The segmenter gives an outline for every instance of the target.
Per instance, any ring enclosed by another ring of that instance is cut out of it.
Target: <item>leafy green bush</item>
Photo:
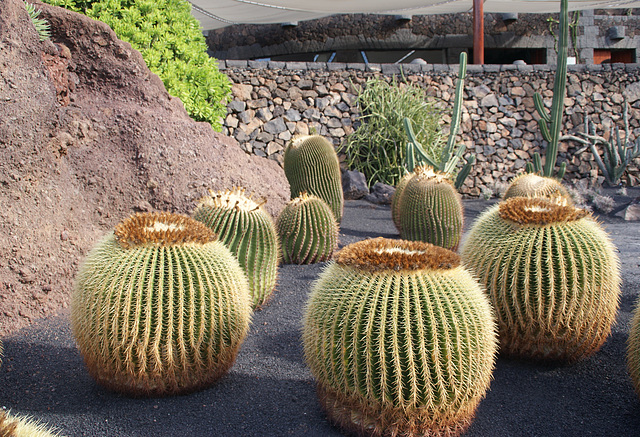
[[[400,85],[393,78],[390,83],[381,78],[369,79],[364,88],[358,95],[357,102],[361,115],[362,125],[349,135],[340,149],[346,156],[346,163],[349,168],[358,170],[365,174],[370,187],[377,181],[391,185],[396,185],[405,173],[405,157],[408,138],[404,128],[403,119],[408,118],[411,122],[417,138],[429,156],[435,159],[439,158],[444,145],[444,137],[440,127],[442,113],[436,102],[427,100],[424,90],[418,86],[406,84]]]
[[[208,122],[219,132],[222,128],[222,118],[226,113],[226,103],[230,95],[230,82],[226,75],[220,72],[216,60],[207,54],[207,46],[198,21],[190,13],[190,4],[184,0],[43,0],[50,4],[67,8],[104,22],[112,28],[120,39],[128,42],[141,53],[150,70],[159,76],[170,94],[181,99],[187,111],[195,120]]]

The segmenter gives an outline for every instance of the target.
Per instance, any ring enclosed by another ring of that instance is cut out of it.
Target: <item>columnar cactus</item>
[[[262,208],[262,204],[256,202],[244,194],[244,189],[236,188],[232,190],[214,193],[209,197],[202,199],[193,214],[193,218],[203,223],[217,234],[219,239],[226,245],[237,258],[248,277],[251,294],[254,308],[259,307],[269,298],[276,284],[279,259],[279,244],[274,222],[270,215]]]
[[[205,225],[188,217],[169,213],[135,214],[119,223],[114,230],[98,243],[81,266],[72,299],[71,318],[73,332],[90,374],[101,384],[113,390],[132,395],[168,395],[190,392],[210,385],[231,367],[249,326],[251,311],[251,300],[246,276],[233,254]]]
[[[284,263],[307,264],[326,261],[331,257],[337,245],[338,239],[338,225],[330,208],[323,200],[315,196],[304,193],[298,197],[290,201],[281,212],[276,221],[276,227],[281,243],[283,259]]]
[[[407,182],[399,201],[400,234],[403,239],[414,241],[422,241],[456,251],[461,238],[463,226],[463,207],[460,194],[456,190],[447,174],[435,172],[429,167],[418,167],[415,171],[415,175]]]
[[[500,351],[508,355],[534,359],[573,362],[594,353],[602,346],[610,332],[617,311],[620,292],[620,268],[616,250],[609,237],[596,220],[586,211],[563,203],[561,199],[515,197],[489,208],[475,221],[462,249],[462,257],[465,264],[485,286],[498,315]]]
[[[634,311],[629,334],[627,352],[627,366],[636,392],[640,397],[640,299],[637,303]]]
[[[544,197],[549,198],[560,197],[566,199],[568,203],[572,203],[571,197],[568,191],[557,178],[542,176],[532,173],[524,173],[514,178],[509,185],[503,197],[504,200],[514,197]]]
[[[16,416],[10,415],[10,412],[0,411],[0,436],[7,437],[62,437],[44,425],[26,417]]]
[[[494,317],[488,299],[475,279],[460,263],[460,258],[453,252],[427,243],[377,238],[352,244],[342,249],[314,285],[305,311],[303,337],[305,358],[316,381],[319,399],[331,421],[350,434],[378,436],[448,436],[460,434],[470,425],[478,404],[488,389],[495,360],[497,342]]]
[[[330,207],[338,224],[341,221],[344,203],[340,167],[337,155],[333,146],[327,139],[318,135],[296,137],[290,142],[284,151],[284,170],[290,186],[292,200],[304,192],[314,195],[324,200]]]

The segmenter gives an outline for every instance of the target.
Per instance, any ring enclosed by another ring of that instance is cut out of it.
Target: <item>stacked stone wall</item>
[[[342,64],[242,61],[220,61],[221,68],[233,81],[233,95],[224,124],[225,133],[237,139],[246,153],[267,157],[282,164],[283,150],[293,136],[313,132],[326,136],[338,148],[349,134],[360,124],[360,114],[356,102],[358,86],[363,86],[369,78],[382,75],[422,86],[429,97],[452,106],[458,66],[452,65],[432,65]],[[465,88],[460,140],[467,144],[467,153],[475,154],[477,162],[461,192],[474,196],[493,191],[523,170],[536,151],[543,155],[546,143],[541,136],[533,101],[534,92],[540,92],[549,107],[551,102],[555,69],[551,66],[469,65]],[[625,99],[630,105],[629,118],[632,139],[640,137],[640,64],[615,64],[611,65],[569,65],[563,134],[575,134],[583,129],[585,114],[595,123],[597,133],[602,134],[611,126],[619,126],[623,132],[623,111]],[[564,141],[560,144],[558,161],[567,163],[566,182],[596,184],[602,181],[592,155],[583,145],[572,141]],[[628,168],[624,182],[633,187],[640,183],[639,157]]]

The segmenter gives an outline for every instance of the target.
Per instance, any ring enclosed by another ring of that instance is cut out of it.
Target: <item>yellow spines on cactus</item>
[[[552,198],[559,197],[565,199],[569,203],[573,203],[570,195],[568,191],[559,180],[552,177],[547,177],[532,173],[524,173],[514,178],[510,183],[503,197],[504,200],[514,197],[539,197]]]
[[[638,300],[634,309],[629,334],[627,346],[627,367],[632,380],[633,385],[637,394],[640,396],[640,300]]]
[[[212,229],[237,258],[248,277],[254,309],[265,303],[270,296],[276,286],[279,258],[279,242],[273,219],[262,207],[263,202],[259,203],[244,194],[245,189],[239,188],[231,190],[216,192],[211,192],[211,196],[202,199],[193,214],[194,218]]]
[[[11,412],[0,411],[0,436],[7,437],[63,437],[46,426],[28,417],[16,416],[11,415]]]
[[[497,343],[494,317],[489,301],[477,281],[460,263],[459,257],[449,250],[426,243],[377,238],[348,245],[339,252],[313,286],[305,312],[303,334],[305,358],[317,383],[318,396],[331,421],[347,432],[358,435],[447,436],[460,434],[470,425],[478,405],[488,389],[495,361]]]
[[[338,225],[332,212],[326,202],[315,196],[304,193],[288,203],[279,215],[276,221],[276,227],[281,243],[283,261],[287,263],[300,264],[308,264],[326,261],[331,257],[338,243]]]
[[[284,170],[290,186],[292,200],[305,192],[317,196],[328,204],[335,217],[336,221],[340,223],[342,217],[344,200],[342,186],[341,172],[338,158],[333,145],[325,138],[319,135],[307,135],[294,138],[287,146],[284,153]]]
[[[597,351],[608,337],[617,312],[620,292],[620,268],[616,250],[609,237],[599,224],[588,212],[570,205],[559,198],[554,199],[515,197],[489,208],[474,223],[462,249],[462,257],[465,264],[480,280],[485,287],[497,312],[501,353],[514,356],[544,360],[576,361]]]
[[[398,183],[392,198],[391,207],[392,219],[396,228],[400,233],[401,227],[400,202],[401,196],[407,184],[410,180],[415,174],[415,172],[411,172],[402,177],[402,179]]]
[[[400,226],[399,230],[402,238],[408,240],[426,242],[452,250],[457,250],[461,238],[463,226],[463,207],[461,197],[447,174],[433,171],[432,167],[417,167],[414,171],[414,176],[409,179],[402,192],[398,207]]]
[[[166,395],[190,392],[210,385],[231,367],[241,344],[247,333],[251,314],[251,301],[246,275],[231,252],[204,224],[185,216],[167,213],[135,214],[119,223],[115,230],[100,241],[86,258],[78,273],[71,309],[71,319],[73,332],[90,374],[101,384],[113,390],[132,395]]]

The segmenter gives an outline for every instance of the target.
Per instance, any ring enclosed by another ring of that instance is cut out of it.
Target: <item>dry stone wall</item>
[[[283,150],[293,136],[315,132],[327,137],[338,147],[359,124],[360,115],[356,104],[357,86],[364,85],[369,78],[380,75],[390,77],[395,74],[400,80],[422,86],[428,96],[452,104],[457,70],[456,65],[402,65],[372,64],[341,64],[245,61],[220,61],[221,67],[233,82],[233,101],[229,104],[224,126],[225,133],[237,139],[246,153],[265,156],[282,164]],[[469,65],[465,88],[461,141],[467,145],[467,153],[476,154],[477,162],[461,192],[476,196],[496,191],[524,168],[535,152],[544,153],[545,143],[539,130],[533,100],[534,91],[540,92],[549,107],[553,93],[554,68],[550,66],[508,65]],[[597,132],[601,134],[610,126],[623,127],[623,106],[626,98],[630,105],[629,119],[633,138],[640,138],[640,64],[615,64],[611,65],[569,65],[564,134],[582,132],[585,114],[595,123]],[[560,144],[558,162],[567,162],[566,182],[596,185],[602,181],[592,155],[583,145],[570,141],[565,141]],[[630,186],[640,184],[639,158],[628,167],[629,171],[623,182]]]

